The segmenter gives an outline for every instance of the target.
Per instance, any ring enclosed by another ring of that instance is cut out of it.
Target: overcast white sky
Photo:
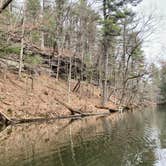
[[[155,22],[159,25],[152,36],[149,38],[149,42],[147,42],[145,43],[143,48],[149,62],[155,62],[159,59],[166,59],[166,0],[143,0],[143,2],[137,7],[138,13],[142,13],[148,16],[149,14],[153,13],[153,14],[155,18]]]

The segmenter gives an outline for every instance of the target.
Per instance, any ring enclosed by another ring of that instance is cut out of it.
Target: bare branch
[[[13,0],[7,0],[2,6],[1,8],[0,6],[0,12],[1,14],[3,10],[5,10],[12,1]]]

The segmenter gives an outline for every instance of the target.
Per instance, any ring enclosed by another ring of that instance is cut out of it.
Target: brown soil
[[[32,90],[32,80],[25,74],[21,80],[19,80],[17,75],[8,73],[6,79],[1,73],[0,78],[0,111],[4,113],[8,116],[14,118],[27,118],[48,117],[52,117],[65,115],[69,115],[70,111],[62,105],[58,103],[55,99],[56,98],[68,104],[75,109],[81,109],[82,112],[91,113],[105,112],[107,111],[102,109],[98,109],[94,106],[101,104],[100,89],[95,86],[85,83],[86,82],[81,83],[81,87],[77,93],[70,92],[70,102],[69,97],[67,92],[68,88],[66,81],[62,80],[57,81],[56,79],[45,75],[42,75],[34,78],[34,85]],[[107,107],[111,108],[116,109],[116,105],[110,102]],[[72,80],[71,83],[71,90],[73,89],[77,82]]]

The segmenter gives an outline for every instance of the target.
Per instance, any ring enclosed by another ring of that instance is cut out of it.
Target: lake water
[[[0,166],[138,166],[166,166],[166,107],[157,111],[153,110],[121,114],[110,117],[95,117],[79,120],[62,120],[53,122],[38,124],[28,124],[12,126],[1,129],[0,136]]]

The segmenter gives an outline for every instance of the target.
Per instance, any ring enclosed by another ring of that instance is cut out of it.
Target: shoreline
[[[58,117],[71,115],[71,111],[58,101],[57,99],[61,101],[75,110],[79,110],[81,112],[85,114],[99,114],[110,112],[103,109],[97,108],[96,105],[100,105],[100,92],[99,88],[93,85],[85,83],[86,82],[81,82],[81,86],[78,92],[72,92],[68,93],[68,87],[67,83],[63,80],[58,80],[58,81],[54,78],[52,78],[43,74],[43,75],[35,77],[33,81],[33,86],[32,84],[32,80],[25,74],[21,80],[19,80],[17,75],[8,72],[5,79],[2,75],[0,78],[0,101],[1,103],[0,108],[0,112],[1,112],[12,119],[24,119],[41,118],[45,118],[49,119],[54,117]],[[111,102],[110,101],[107,107],[111,109],[118,109],[117,105],[116,105]],[[77,82],[72,80],[70,84],[72,90]]]
[[[64,119],[81,118],[93,116],[107,116],[120,113],[119,109],[119,105],[114,104],[112,101],[109,101],[106,107],[101,107],[101,100],[100,91],[99,87],[81,81],[81,86],[77,92],[72,92],[68,93],[68,84],[64,79],[57,80],[54,78],[43,74],[32,79],[29,75],[24,74],[21,80],[18,79],[18,75],[8,72],[5,79],[1,74],[0,79],[0,124],[4,124],[9,125],[9,124],[28,123],[37,121],[46,121],[60,119]],[[71,84],[71,89],[74,89],[77,83],[77,82],[73,80],[69,83]],[[133,111],[126,107],[126,111]]]

